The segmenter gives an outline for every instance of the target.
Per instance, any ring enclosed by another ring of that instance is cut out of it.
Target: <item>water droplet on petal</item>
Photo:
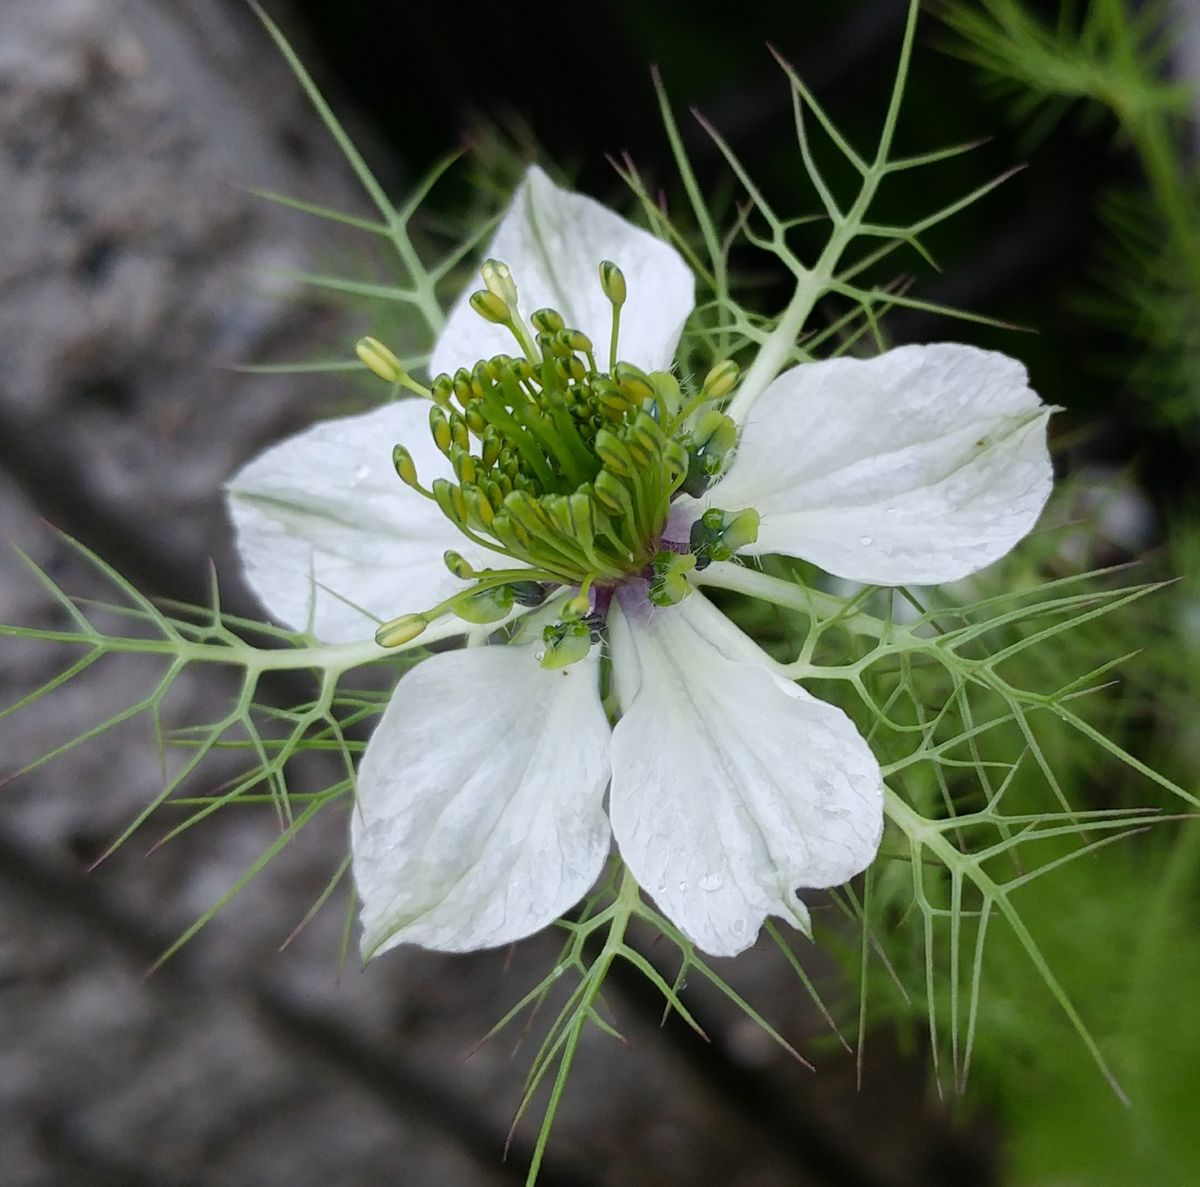
[[[866,535],[859,536],[858,543],[862,546],[870,546],[873,542],[873,537]]]
[[[686,880],[681,880],[678,884],[678,890],[682,893],[687,891],[689,885]]]
[[[733,933],[740,935],[745,931],[746,925],[746,920],[743,918],[734,919],[732,926]]]
[[[706,891],[711,892],[718,890],[723,886],[723,877],[718,873],[706,873],[699,881],[700,888]]]
[[[354,481],[360,482],[366,479],[370,473],[370,467],[365,463],[359,465],[354,472]]]
[[[667,887],[667,884],[665,880],[660,880],[655,887],[655,892],[660,894],[666,891]]]

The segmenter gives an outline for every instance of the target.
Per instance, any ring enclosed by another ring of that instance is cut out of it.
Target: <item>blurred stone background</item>
[[[87,868],[162,784],[150,727],[138,720],[0,790],[0,1183],[7,1187],[480,1185],[523,1182],[532,1130],[520,1129],[507,1163],[501,1155],[531,1049],[513,1031],[467,1058],[479,1039],[553,959],[553,938],[536,937],[513,952],[453,957],[403,950],[369,968],[337,970],[342,914],[335,904],[278,952],[343,856],[345,819],[321,818],[164,970],[144,975],[160,951],[234,882],[277,833],[271,813],[224,812],[150,855],[157,823],[91,873]],[[254,613],[237,581],[218,495],[222,479],[254,451],[352,399],[337,377],[263,377],[231,371],[239,363],[336,353],[362,329],[351,314],[314,306],[277,273],[312,266],[332,250],[327,226],[256,200],[239,187],[255,184],[354,211],[362,205],[344,166],[247,7],[232,0],[4,0],[0,35],[0,532],[73,594],[102,596],[101,584],[49,524],[93,547],[147,593],[203,602],[210,557],[221,574],[227,609]],[[576,1068],[541,1182],[555,1185],[729,1184],[738,1187],[887,1187],[988,1184],[997,1174],[989,1120],[955,1118],[928,1093],[922,1053],[902,1055],[877,1039],[859,1092],[852,1059],[827,1040],[798,984],[765,948],[725,971],[818,1064],[815,1076],[792,1064],[724,1004],[697,990],[695,1004],[715,1041],[706,1047],[677,1025],[658,1026],[659,1005],[633,982],[614,984],[611,1005],[630,1045],[591,1033]],[[490,105],[546,112],[535,134],[596,192],[614,189],[601,153],[626,147],[663,163],[641,50],[620,35],[622,5],[573,21],[556,9],[520,14],[496,5],[477,18],[493,41],[459,41],[465,16],[456,6],[347,6],[339,25],[330,6],[272,6],[392,186],[419,172]],[[1068,273],[1087,233],[1087,203],[1099,169],[1083,145],[1005,206],[935,298],[967,302],[1002,315],[1040,275]],[[834,100],[882,90],[905,6],[881,1],[852,6],[810,40],[791,6],[762,5],[764,26],[743,29],[745,43],[775,38]],[[14,769],[144,694],[153,675],[142,664],[104,663],[43,708],[2,723],[0,769]],[[758,89],[709,85],[710,114],[753,158],[787,120],[785,91]],[[0,552],[0,621],[47,627],[66,620],[9,549]],[[10,704],[65,664],[55,648],[3,640],[0,703]],[[178,719],[219,714],[231,691],[219,673],[197,673],[171,695]],[[898,334],[919,337],[928,327],[918,318],[899,319]],[[521,49],[523,33],[535,47],[559,40],[558,58]],[[1116,442],[1137,410],[1122,409],[1111,419]],[[1156,473],[1163,484],[1180,460],[1167,449]],[[593,66],[577,77],[584,42]],[[549,81],[524,64],[547,61]],[[710,84],[720,58],[698,71]]]

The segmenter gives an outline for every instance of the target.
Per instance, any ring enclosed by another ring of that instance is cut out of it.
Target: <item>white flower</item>
[[[588,484],[534,472],[526,455],[495,461],[505,409],[462,391],[493,440],[487,463],[450,441],[455,414],[432,412],[443,449],[430,440],[428,402],[408,399],[363,415],[322,423],[253,459],[229,484],[229,504],[248,581],[274,617],[332,643],[367,638],[379,623],[450,600],[468,616],[462,577],[498,559],[481,545],[508,540],[507,573],[527,566],[546,605],[532,614],[548,635],[432,655],[400,682],[361,760],[351,838],[367,956],[407,942],[450,951],[500,945],[537,931],[569,909],[599,877],[614,837],[623,860],[656,904],[705,952],[730,956],[751,944],[768,914],[806,926],[798,889],[840,885],[872,861],[882,832],[882,779],[876,759],[845,714],[777,676],[757,647],[687,582],[693,558],[725,540],[745,553],[784,552],[856,581],[891,585],[953,581],[996,560],[1031,529],[1050,491],[1045,407],[1028,387],[1022,366],[1001,355],[955,344],[899,348],[872,359],[810,363],[781,374],[751,407],[727,472],[705,491],[704,478],[728,450],[735,426],[715,413],[671,417],[674,386],[667,370],[693,302],[693,279],[676,251],[585,197],[562,191],[534,168],[522,184],[489,252],[512,270],[492,270],[485,296],[458,300],[432,353],[435,373],[493,358],[525,333],[527,391],[570,385],[595,416],[582,435]],[[538,356],[525,320],[496,325],[515,304],[511,280],[519,285],[520,314],[553,306]],[[606,634],[618,717],[614,727],[601,701],[599,633]],[[560,381],[552,376],[551,339],[578,329],[573,359],[592,348],[588,369],[561,356]],[[528,497],[494,489],[488,506],[477,462],[500,480],[506,464]],[[423,498],[398,480],[391,453],[400,441],[409,485],[431,484],[438,498]],[[637,365],[617,373],[608,349],[615,306],[619,307],[619,358]],[[484,592],[498,615],[529,582]],[[625,286],[596,282],[601,259],[618,263]],[[557,437],[534,459],[553,468],[564,441]],[[593,427],[611,399],[613,434]],[[566,666],[544,666],[561,639]],[[460,553],[455,577],[442,559],[447,548]]]

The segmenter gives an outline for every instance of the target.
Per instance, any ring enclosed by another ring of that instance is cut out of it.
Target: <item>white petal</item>
[[[358,416],[322,422],[261,453],[229,480],[226,497],[247,582],[272,616],[296,630],[311,628],[325,642],[348,642],[370,637],[380,621],[426,609],[465,586],[448,572],[442,558],[445,549],[455,548],[474,563],[497,563],[463,536],[432,503],[402,483],[392,465],[392,447],[401,442],[411,451],[422,483],[427,487],[436,476],[451,476],[448,462],[433,444],[428,425],[428,402],[407,399]]]
[[[621,315],[618,356],[648,371],[669,367],[684,324],[694,305],[694,278],[676,250],[588,197],[558,187],[536,166],[530,168],[485,255],[508,264],[518,288],[518,301],[524,318],[543,306],[558,309],[570,327],[581,330],[592,339],[600,368],[608,370],[612,307],[599,286],[598,265],[604,259],[615,261],[626,277],[628,296]],[[469,294],[483,286],[478,282],[469,284],[452,309],[431,356],[430,373],[450,372],[499,353],[520,353],[508,329],[484,321],[469,307]]]
[[[877,762],[847,716],[748,659],[741,636],[702,595],[694,594],[675,607],[641,613],[616,608],[610,618],[613,665],[623,713],[613,735],[612,827],[625,862],[664,912],[702,949],[714,955],[733,955],[752,944],[766,915],[777,915],[804,928],[808,916],[795,894],[796,888],[837,886],[865,868],[875,856],[882,832],[882,780]]]
[[[702,503],[731,510],[753,506],[762,517],[755,553],[778,552],[807,559],[836,576],[873,584],[938,583],[958,579],[999,559],[1032,529],[1050,493],[1052,470],[1046,443],[1046,424],[1051,411],[1028,386],[1024,366],[1005,355],[958,344],[901,347],[869,360],[843,358],[799,366],[781,375],[753,406],[729,473],[707,493]]]
[[[358,802],[352,822],[353,869],[362,906],[363,954],[368,957],[406,942],[454,952],[496,946],[520,939],[551,923],[581,898],[600,874],[609,850],[610,831],[601,803],[609,775],[609,727],[598,693],[598,659],[592,658],[553,673],[540,668],[531,647],[509,646],[478,647],[431,657],[402,679],[368,746],[358,773]]]

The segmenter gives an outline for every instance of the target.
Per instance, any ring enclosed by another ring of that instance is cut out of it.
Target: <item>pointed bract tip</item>
[[[791,74],[795,73],[794,69],[789,62],[782,54],[774,44],[768,41],[765,44],[768,51],[779,66],[787,73]]]

